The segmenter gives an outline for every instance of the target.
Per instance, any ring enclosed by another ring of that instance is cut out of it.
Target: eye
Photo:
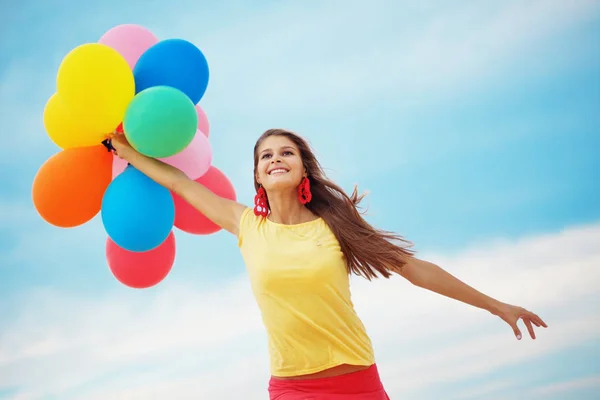
[[[282,153],[284,156],[287,155],[293,155],[293,152],[287,150]]]
[[[262,155],[261,159],[266,159],[264,158],[269,157],[272,156],[268,153],[266,153]]]

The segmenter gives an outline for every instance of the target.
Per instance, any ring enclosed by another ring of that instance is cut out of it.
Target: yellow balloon
[[[88,129],[95,132],[111,132],[121,123],[128,105],[135,95],[135,83],[133,73],[126,60],[115,49],[99,43],[89,43],[77,47],[65,56],[58,70],[57,83],[57,91],[68,110],[78,121],[83,121]]]
[[[58,93],[54,93],[49,99],[45,106],[43,118],[45,128],[48,135],[53,142],[62,149],[91,146],[100,144],[106,137],[106,133],[102,132],[95,132],[87,127],[85,123],[76,119],[65,106]]]

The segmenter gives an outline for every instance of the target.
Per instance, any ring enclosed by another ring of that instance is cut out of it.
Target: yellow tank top
[[[265,218],[255,216],[252,209],[248,208],[242,214],[239,227],[238,244],[248,272],[252,289],[261,312],[268,338],[271,372],[272,376],[285,377],[315,373],[342,364],[371,365],[375,362],[373,348],[364,326],[355,311],[351,300],[348,271],[338,241],[324,220],[320,218],[306,223],[291,225],[277,224]]]

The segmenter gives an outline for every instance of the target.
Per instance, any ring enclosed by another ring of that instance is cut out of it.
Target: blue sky
[[[203,238],[176,232],[178,253],[174,270],[160,286],[140,292],[122,287],[109,273],[104,256],[105,233],[98,218],[81,228],[62,230],[45,224],[33,210],[30,192],[34,173],[56,149],[45,133],[42,123],[43,106],[54,89],[57,68],[65,54],[79,44],[95,41],[108,29],[120,23],[139,23],[161,38],[180,37],[194,42],[207,56],[211,72],[209,87],[201,103],[210,120],[213,163],[231,178],[242,202],[252,203],[252,147],[260,132],[272,127],[286,127],[308,137],[330,175],[350,191],[354,183],[369,191],[370,222],[406,235],[425,256],[493,296],[534,309],[552,325],[534,341],[515,342],[509,329],[485,313],[411,287],[399,279],[383,282],[353,282],[355,302],[373,337],[383,377],[392,397],[478,399],[498,398],[587,399],[600,388],[600,366],[592,361],[600,356],[600,326],[593,306],[600,298],[600,248],[600,75],[600,1],[453,2],[451,7],[440,2],[355,1],[307,2],[243,1],[204,2],[111,1],[74,5],[66,1],[40,2],[26,1],[0,6],[0,110],[4,153],[0,165],[0,399],[164,398],[202,396],[227,399],[226,386],[244,390],[250,400],[264,398],[267,372],[264,336],[233,237],[223,232]]]

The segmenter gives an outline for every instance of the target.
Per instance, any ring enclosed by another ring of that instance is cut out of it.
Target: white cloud
[[[456,340],[451,347],[441,349],[432,354],[419,354],[402,358],[401,365],[397,360],[390,360],[382,364],[382,368],[388,367],[382,375],[387,381],[391,392],[399,394],[412,390],[443,383],[457,381],[461,381],[471,378],[485,376],[498,368],[508,366],[516,366],[520,363],[539,356],[562,350],[573,346],[572,338],[577,337],[577,343],[585,342],[597,338],[600,333],[600,323],[589,314],[578,318],[571,318],[567,315],[558,316],[549,314],[555,317],[552,330],[540,333],[544,338],[533,344],[515,343],[514,339],[510,338],[510,332],[493,335],[482,335],[480,339],[467,336],[464,340]],[[402,380],[392,378],[402,376]],[[455,323],[462,322],[455,319]]]
[[[510,381],[498,381],[479,386],[475,388],[464,390],[459,393],[453,398],[457,400],[475,399],[480,398],[485,398],[482,396],[489,396],[489,395],[508,388],[509,389],[514,386],[514,382]]]
[[[248,400],[264,398],[268,376],[267,358],[264,333],[246,278],[242,277],[207,291],[199,291],[190,284],[168,281],[151,291],[118,290],[97,298],[59,293],[51,289],[29,293],[17,303],[18,317],[5,326],[0,337],[0,387],[19,387],[19,396],[36,399],[52,395],[65,399],[128,399],[197,398],[234,399],[241,391]],[[600,225],[593,225],[511,243],[493,244],[450,256],[428,257],[476,287],[502,300],[523,305],[539,313],[551,325],[549,329],[539,331],[537,341],[515,340],[509,327],[489,314],[408,285],[400,278],[370,282],[353,279],[354,302],[373,339],[382,376],[391,396],[408,398],[422,388],[488,374],[500,367],[513,365],[588,341],[600,335],[600,324],[591,300],[598,300],[600,249],[592,245],[600,240]],[[185,259],[182,263],[192,265],[195,261]]]
[[[554,383],[543,386],[530,391],[529,395],[539,397],[549,395],[563,394],[572,390],[596,388],[600,390],[600,373],[592,376]]]

